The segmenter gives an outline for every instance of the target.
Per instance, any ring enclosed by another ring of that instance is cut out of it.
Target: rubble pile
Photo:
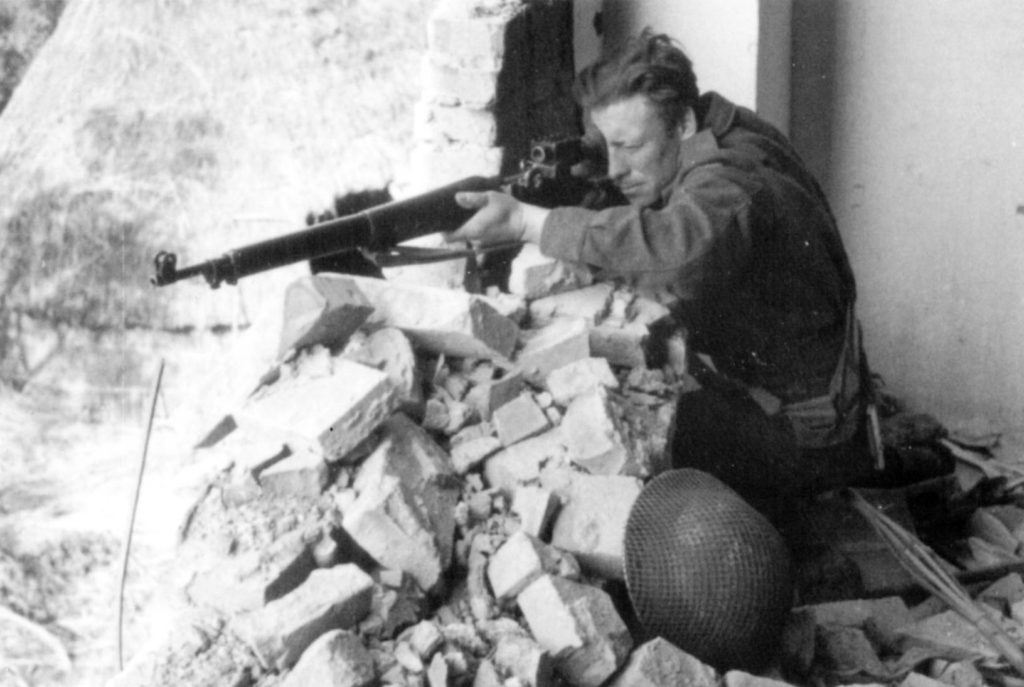
[[[731,670],[724,673],[660,638],[646,636],[631,614],[623,573],[623,535],[628,514],[646,479],[659,471],[674,395],[690,381],[670,362],[655,370],[644,365],[648,329],[666,312],[664,306],[614,285],[550,281],[541,297],[484,296],[352,276],[321,274],[301,279],[288,290],[279,364],[198,444],[204,460],[222,467],[182,523],[180,555],[182,611],[179,627],[160,646],[141,653],[110,685],[352,685],[465,686],[734,685],[887,683],[981,685],[983,668],[999,667],[999,657],[966,621],[929,600],[913,607],[897,596],[799,605],[782,633],[780,660],[763,676]],[[1024,581],[1010,574],[979,596],[1010,622],[1024,610]],[[980,516],[991,530],[1005,509]]]

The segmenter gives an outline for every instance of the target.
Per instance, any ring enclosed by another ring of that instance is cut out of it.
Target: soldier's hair
[[[666,34],[655,34],[648,26],[637,36],[628,40],[620,49],[583,69],[577,77],[574,88],[576,97],[585,110],[589,111],[641,93],[655,104],[662,119],[670,129],[682,122],[687,107],[696,107],[699,93],[691,61],[676,42]]]

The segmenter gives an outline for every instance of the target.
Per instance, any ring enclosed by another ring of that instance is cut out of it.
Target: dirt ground
[[[118,604],[123,544],[142,457],[149,400],[143,411],[112,418],[83,417],[59,394],[35,392],[30,388],[25,394],[0,390],[0,581],[0,685],[102,685],[118,671]],[[194,475],[202,471],[188,447],[195,438],[171,422],[158,403],[140,494],[124,592],[123,651],[125,661],[158,634],[173,605],[173,561],[177,529],[188,507],[196,499]]]

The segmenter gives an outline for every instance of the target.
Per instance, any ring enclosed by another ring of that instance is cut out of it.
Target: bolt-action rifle
[[[299,231],[230,250],[217,258],[179,269],[175,253],[160,251],[154,259],[155,273],[151,281],[158,287],[201,275],[213,289],[222,283],[235,284],[241,278],[295,263],[353,251],[361,253],[375,265],[389,265],[451,258],[465,253],[458,251],[436,250],[427,254],[411,252],[413,256],[403,260],[400,243],[432,233],[454,231],[476,212],[459,206],[453,198],[458,191],[505,190],[522,201],[545,206],[590,204],[588,199],[603,192],[600,183],[587,179],[587,164],[596,158],[580,138],[535,142],[528,158],[521,162],[520,172],[509,177],[468,177],[417,196],[380,205],[349,215],[320,222]]]

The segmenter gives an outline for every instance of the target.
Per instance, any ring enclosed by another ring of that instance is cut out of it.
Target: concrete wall
[[[795,0],[793,18],[792,138],[827,187],[859,280],[861,317],[872,362],[894,393],[949,423],[978,416],[1013,427],[1024,426],[1024,185],[1024,87],[1024,4],[1016,0]]]

